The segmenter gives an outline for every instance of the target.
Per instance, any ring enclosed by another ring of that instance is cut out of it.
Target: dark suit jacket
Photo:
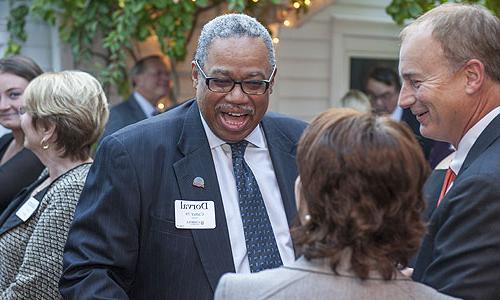
[[[102,138],[107,136],[128,125],[138,122],[147,118],[147,117],[139,105],[133,94],[132,93],[127,100],[111,108],[108,121],[105,128]]]
[[[401,120],[402,121],[408,124],[408,125],[414,133],[421,146],[424,153],[425,158],[428,159],[432,149],[433,143],[434,141],[430,139],[423,137],[420,132],[420,124],[416,118],[415,115],[412,114],[410,109],[403,109],[403,114]]]
[[[413,279],[433,287],[446,294],[465,299],[498,299],[500,292],[500,173],[500,116],[497,116],[481,134],[469,152],[453,185],[436,209],[436,206],[443,178],[443,170],[429,178],[441,178],[441,183],[425,185],[430,190],[425,193],[431,196],[428,207],[429,224],[428,233],[424,238],[417,257]]]
[[[66,299],[181,299],[211,299],[219,279],[225,272],[235,272],[224,210],[213,160],[196,102],[192,100],[158,116],[128,127],[104,139],[90,173],[75,214],[75,218],[69,236],[64,257],[63,275],[60,284],[60,291]],[[264,130],[288,221],[290,225],[296,211],[293,188],[297,173],[295,161],[296,143],[306,124],[280,115],[269,113],[263,118],[261,125]],[[174,200],[214,200],[216,219],[216,229],[180,230],[174,226]],[[193,187],[194,177],[205,178],[205,188]]]
[[[21,190],[22,188],[26,187],[35,181],[41,173],[44,167],[36,155],[28,149],[24,148],[14,156],[7,162],[0,166],[0,213],[3,211]],[[8,133],[0,138],[0,157],[2,157],[13,138],[12,134]]]

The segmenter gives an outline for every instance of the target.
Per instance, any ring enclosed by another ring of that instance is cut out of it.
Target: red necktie
[[[451,184],[454,181],[456,177],[456,175],[451,168],[448,168],[445,177],[441,191],[437,204],[438,207],[439,205]]]

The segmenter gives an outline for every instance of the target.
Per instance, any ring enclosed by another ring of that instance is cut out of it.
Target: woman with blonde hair
[[[59,299],[58,283],[62,270],[62,256],[70,224],[91,163],[90,150],[101,134],[108,117],[108,106],[106,97],[99,82],[89,74],[78,71],[64,71],[57,73],[46,73],[32,80],[24,92],[24,106],[20,107],[21,125],[25,135],[24,146],[32,151],[40,160],[46,168],[38,179],[15,198],[0,217],[0,294],[0,299]]]

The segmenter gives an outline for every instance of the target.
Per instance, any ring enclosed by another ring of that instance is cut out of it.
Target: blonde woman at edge
[[[0,299],[62,299],[58,289],[58,282],[62,272],[62,256],[70,224],[91,163],[90,150],[91,146],[100,136],[108,117],[108,106],[106,97],[99,82],[89,74],[78,71],[64,71],[56,73],[46,73],[32,80],[24,92],[24,106],[20,107],[21,125],[25,135],[24,146],[32,151],[40,160],[46,168],[35,182],[25,189],[13,200],[0,217]]]

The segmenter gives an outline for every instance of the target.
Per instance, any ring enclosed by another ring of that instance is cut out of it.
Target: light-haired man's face
[[[452,71],[444,55],[440,44],[432,38],[430,30],[419,30],[406,37],[401,46],[399,67],[403,81],[398,104],[403,108],[410,108],[420,124],[420,131],[423,136],[433,139],[449,142],[457,146],[458,142],[464,134],[467,127],[467,112],[472,106],[467,100],[464,90],[466,78],[462,70]]]
[[[144,72],[135,76],[134,78],[135,86],[135,90],[148,100],[152,105],[156,105],[157,101],[158,101],[162,98],[167,96],[169,91],[169,73],[164,63],[159,59],[153,59],[145,62],[145,68]]]

